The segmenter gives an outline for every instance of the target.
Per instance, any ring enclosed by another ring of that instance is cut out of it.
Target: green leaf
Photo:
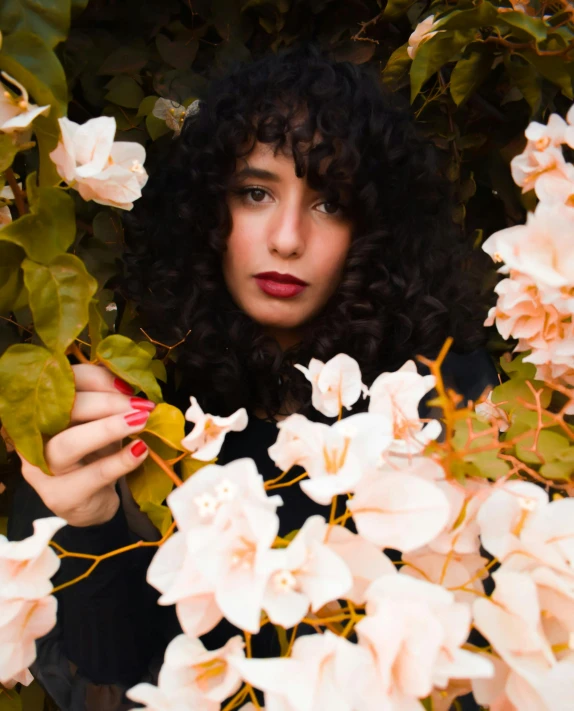
[[[156,117],[150,114],[146,118],[146,127],[151,139],[154,141],[161,136],[172,131],[169,128],[164,120]]]
[[[45,692],[35,679],[30,685],[24,686],[20,689],[20,693],[25,711],[43,711],[45,702]]]
[[[159,403],[151,413],[143,431],[152,434],[164,442],[180,452],[186,451],[181,447],[181,441],[185,436],[185,421],[184,414],[177,408],[166,403]]]
[[[57,117],[55,112],[51,112],[49,116],[38,116],[35,120],[33,124],[36,139],[38,144],[39,158],[39,187],[52,187],[61,183],[61,178],[57,171],[56,166],[50,158],[50,153],[57,147],[60,137],[60,128]]]
[[[528,434],[516,444],[516,456],[522,461],[529,464],[549,463],[555,460],[558,454],[568,447],[568,439],[557,433],[543,430],[539,432],[536,442],[536,452],[530,450],[535,441],[534,432]]]
[[[138,468],[127,475],[127,482],[134,499],[140,508],[146,501],[158,505],[162,504],[168,494],[172,491],[174,484],[170,478],[156,463],[149,455]],[[152,436],[138,435],[146,444],[164,460],[177,456],[177,452]]]
[[[0,688],[0,711],[22,711],[23,709],[21,696],[13,689],[8,689]]]
[[[34,319],[35,329],[46,346],[53,350],[65,351],[87,324],[89,315],[89,303],[97,288],[97,281],[90,276],[81,260],[73,254],[61,254],[48,265],[42,265],[28,259],[24,260],[22,267],[24,271],[24,282],[29,294],[29,301]]]
[[[504,63],[507,71],[511,79],[518,88],[531,108],[531,113],[534,114],[538,111],[541,101],[541,83],[539,75],[535,68],[531,64],[526,62],[520,57],[514,53],[506,53],[504,57]]]
[[[198,50],[199,44],[197,40],[180,41],[176,40],[172,41],[165,34],[158,34],[156,37],[156,46],[159,53],[163,60],[168,64],[177,69],[186,69],[190,68],[196,56]]]
[[[96,350],[98,360],[108,367],[113,373],[133,386],[137,392],[142,391],[154,402],[159,403],[163,400],[162,394],[151,367],[151,358],[149,354],[135,343],[124,336],[117,334],[113,334],[101,341]]]
[[[450,80],[450,92],[453,99],[457,106],[461,105],[468,97],[474,93],[487,77],[490,71],[493,59],[493,53],[490,48],[483,44],[479,43],[471,43],[465,52],[465,56],[460,59],[455,66],[452,72]]]
[[[63,68],[56,54],[44,43],[40,37],[29,32],[17,32],[4,38],[2,49],[0,53],[0,69],[5,71],[11,76],[24,85],[29,93],[38,105],[51,105],[50,116],[65,116],[67,111],[68,95],[67,82]]]
[[[140,510],[145,513],[146,513],[153,525],[158,529],[163,537],[173,522],[173,520],[169,506],[159,505],[151,501],[143,501],[140,506]]]
[[[152,112],[155,105],[157,101],[160,97],[155,95],[151,95],[144,98],[140,104],[138,108],[137,116],[140,117],[148,116]]]
[[[495,446],[491,449],[487,449],[483,451],[474,452],[475,449],[481,450],[490,445],[496,444],[498,438],[494,436],[492,432],[482,437],[476,435],[482,431],[486,431],[491,428],[491,424],[480,421],[475,414],[467,420],[457,422],[452,442],[455,449],[460,451],[464,448],[467,453],[463,457],[463,461],[468,464],[470,468],[463,466],[458,474],[478,476],[491,479],[496,479],[507,474],[510,467],[508,463],[498,457],[499,448]],[[472,428],[472,437],[469,444],[469,421]]]
[[[42,347],[29,344],[17,344],[9,347],[0,359],[0,418],[19,452],[33,464],[39,467],[46,473],[50,473],[44,458],[42,434],[50,436],[54,435],[68,426],[75,395],[73,371],[66,357],[60,353],[53,353]]]
[[[509,359],[508,361],[507,358],[510,354],[503,354],[500,358],[499,362],[502,369],[507,375],[511,376],[515,374],[519,377],[526,380],[534,380],[536,375],[536,366],[533,364],[528,362],[524,362],[524,359],[530,352],[523,352]]]
[[[147,63],[149,59],[148,53],[144,47],[137,47],[121,46],[110,54],[97,71],[98,75],[130,74],[139,72]]]
[[[408,43],[405,44],[396,49],[389,58],[386,65],[383,69],[381,77],[384,84],[392,88],[397,86],[407,74],[412,61],[407,52],[408,48]]]
[[[383,17],[387,19],[397,19],[406,13],[410,7],[414,4],[415,0],[388,0],[388,1],[383,12]]]
[[[528,50],[522,50],[518,53],[537,69],[542,76],[558,86],[566,97],[573,100],[574,96],[572,86],[572,79],[568,71],[568,66],[562,57],[554,56],[539,56],[535,52]]]
[[[105,97],[106,100],[123,107],[130,108],[138,108],[145,95],[143,90],[133,78],[125,75],[119,75],[112,78],[106,85],[108,92]]]
[[[471,9],[454,10],[436,20],[433,24],[433,31],[441,29],[448,30],[466,30],[495,24],[498,17],[498,11],[496,7],[489,2],[482,2]]]
[[[499,13],[496,25],[499,27],[507,24],[522,31],[519,33],[513,33],[520,39],[527,39],[531,37],[535,38],[537,42],[541,42],[546,39],[549,28],[543,19],[536,17],[532,17],[520,11],[507,11],[509,12]]]
[[[25,257],[25,253],[19,246],[6,242],[0,242],[0,313],[7,313],[15,308],[24,287],[23,276],[20,266]]]
[[[0,6],[0,28],[4,33],[9,34],[19,31],[26,31],[38,36],[52,49],[67,38],[70,22],[70,13],[71,5],[70,0],[3,0]]]
[[[0,172],[4,171],[11,166],[18,149],[14,142],[13,138],[11,134],[0,134]]]
[[[0,241],[7,241],[18,245],[23,248],[30,259],[43,264],[49,264],[57,256],[65,252],[73,242],[76,234],[75,212],[73,200],[64,190],[51,187],[37,188],[37,200],[30,204],[31,213],[22,216],[0,230]]]
[[[181,477],[184,482],[190,477],[202,468],[207,465],[216,463],[217,457],[212,460],[206,462],[194,459],[190,456],[182,459],[180,464],[181,468]]]
[[[467,33],[455,32],[440,32],[421,43],[418,48],[410,69],[411,91],[411,103],[413,102],[424,84],[431,76],[458,53],[473,37]]]
[[[89,306],[89,312],[88,329],[91,347],[90,354],[90,359],[95,361],[97,348],[99,344],[105,337],[109,331],[105,320],[101,312],[101,307],[99,301],[96,299],[91,299]]]

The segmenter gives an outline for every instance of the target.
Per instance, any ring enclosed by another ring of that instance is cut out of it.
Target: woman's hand
[[[146,445],[139,439],[122,448],[122,439],[143,429],[151,411],[156,405],[148,400],[128,396],[131,388],[102,366],[87,364],[72,365],[76,384],[76,394],[69,427],[48,440],[45,446],[45,457],[53,476],[49,476],[18,453],[22,462],[22,473],[27,482],[34,488],[48,508],[56,515],[66,520],[70,525],[82,527],[104,523],[112,519],[119,507],[120,501],[115,489],[116,481],[139,466],[149,453]]]

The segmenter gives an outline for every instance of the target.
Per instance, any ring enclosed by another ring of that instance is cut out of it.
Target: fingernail
[[[149,412],[145,412],[137,411],[139,412],[129,413],[123,416],[128,425],[133,426],[137,426],[142,425],[146,422],[149,417]]]
[[[142,410],[151,411],[156,407],[156,403],[143,398],[134,397],[130,398],[130,406],[135,409]]]
[[[133,456],[137,458],[141,456],[147,449],[147,445],[142,441],[137,441],[131,446],[130,450]]]
[[[116,377],[113,382],[115,388],[123,394],[129,395],[133,395],[134,390],[129,384],[117,377]]]

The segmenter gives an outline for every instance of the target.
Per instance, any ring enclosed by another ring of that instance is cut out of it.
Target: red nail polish
[[[138,441],[131,446],[130,450],[133,456],[137,458],[141,456],[147,449],[146,444],[142,441]]]
[[[123,394],[129,395],[133,395],[134,389],[130,385],[119,378],[115,376],[114,382],[113,380],[114,387],[118,390]]]
[[[136,426],[143,425],[147,420],[149,416],[149,412],[137,411],[139,412],[129,413],[123,416],[128,425],[132,426]]]
[[[151,411],[155,408],[156,404],[144,398],[132,397],[130,400],[130,404],[132,408],[139,410]]]

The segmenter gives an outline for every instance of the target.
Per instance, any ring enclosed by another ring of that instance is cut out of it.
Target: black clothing
[[[157,548],[147,547],[124,553],[101,562],[88,578],[57,593],[58,605],[58,623],[50,633],[37,642],[38,658],[31,668],[32,673],[62,711],[123,711],[137,706],[124,697],[124,692],[142,680],[155,684],[166,646],[173,637],[181,633],[174,606],[160,606],[156,604],[159,593],[146,582],[146,570]],[[80,528],[66,526],[54,535],[54,540],[70,552],[101,554],[130,544],[142,538],[157,540],[130,530],[123,496],[122,504],[113,519],[102,525]],[[241,457],[252,457],[265,480],[273,478],[280,473],[266,452],[277,437],[276,423],[250,417],[248,427],[242,432],[228,434],[217,463],[224,464]],[[499,381],[494,363],[486,350],[480,349],[464,356],[449,352],[443,366],[445,381],[468,399],[477,399],[487,385],[497,385]],[[7,536],[12,540],[20,540],[32,534],[34,519],[53,515],[30,486],[23,480],[15,495]],[[278,510],[281,535],[301,527],[308,516],[319,513],[328,517],[329,507],[321,506],[310,500],[296,485],[278,490],[285,503]],[[88,560],[65,558],[53,580],[55,586],[79,575],[90,565]],[[201,638],[207,648],[216,649],[238,630],[224,619],[215,629]],[[271,656],[279,653],[269,635],[262,634],[253,638],[255,656]],[[434,390],[424,398],[419,411],[421,418],[430,415],[426,402],[436,394]],[[420,373],[428,373],[426,367],[417,363]],[[273,633],[272,625],[262,629]]]

